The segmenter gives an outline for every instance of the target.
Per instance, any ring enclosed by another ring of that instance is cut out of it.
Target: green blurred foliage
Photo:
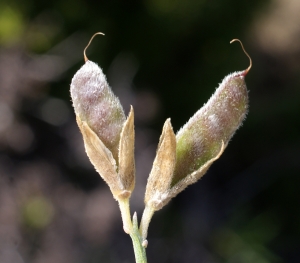
[[[54,209],[53,210],[53,205],[48,200],[41,196],[36,196],[38,197],[33,197],[26,201],[24,205],[23,212],[24,223],[30,227],[37,229],[42,229],[49,225],[53,217]]]

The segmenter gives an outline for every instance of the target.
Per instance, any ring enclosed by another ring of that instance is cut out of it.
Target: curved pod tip
[[[87,56],[86,55],[86,51],[87,49],[90,45],[92,41],[96,35],[105,35],[105,34],[101,32],[98,32],[94,34],[91,38],[89,42],[85,48],[83,52],[85,62],[89,61],[88,60]]]
[[[249,54],[246,52],[244,47],[242,43],[239,39],[234,39],[230,41],[230,45],[231,44],[234,42],[238,41],[240,43],[244,53],[245,53],[245,54],[249,59],[250,64],[249,65],[247,69],[243,72],[243,75],[246,76],[250,70],[252,66],[252,60]]]

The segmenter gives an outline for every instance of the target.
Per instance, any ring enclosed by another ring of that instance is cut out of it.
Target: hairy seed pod
[[[208,101],[179,131],[176,136],[177,146],[176,156],[177,160],[172,182],[172,185],[174,185],[189,174],[195,171],[209,160],[217,155],[220,151],[223,142],[226,146],[235,132],[240,126],[245,118],[248,110],[248,92],[246,87],[245,78],[252,65],[251,59],[242,46],[243,50],[250,60],[250,65],[246,70],[230,74],[225,77],[215,92]],[[233,39],[231,43],[239,40]]]
[[[146,205],[151,206],[155,211],[160,209],[169,202],[169,200],[175,196],[189,185],[195,182],[204,175],[210,166],[223,152],[232,136],[244,120],[248,110],[248,94],[245,82],[245,77],[249,71],[252,65],[251,59],[244,49],[240,41],[235,39],[231,42],[236,41],[240,42],[245,53],[250,58],[250,65],[246,70],[229,74],[222,82],[208,101],[179,131],[176,136],[176,145],[170,141],[165,141],[165,149],[175,149],[177,155],[173,158],[171,154],[159,154],[165,159],[158,162],[157,159],[162,143],[160,142],[155,161],[150,175],[148,181],[145,198]],[[162,163],[168,163],[168,172],[164,174]],[[162,181],[169,181],[169,186],[160,187]],[[167,137],[162,135],[162,139]],[[160,171],[154,173],[153,171]]]
[[[71,85],[71,95],[78,125],[83,136],[84,144],[87,155],[97,171],[109,186],[114,198],[119,201],[128,200],[134,188],[135,182],[134,141],[134,115],[133,108],[131,108],[128,118],[126,120],[124,112],[119,100],[113,93],[106,80],[106,78],[99,66],[93,62],[88,60],[85,53],[86,49],[90,44],[95,35],[103,33],[95,33],[92,37],[84,51],[85,65],[82,66],[73,77]]]
[[[250,61],[250,65],[246,70],[230,74],[225,77],[215,92],[208,101],[179,131],[176,136],[173,132],[169,118],[166,122],[161,136],[156,155],[146,188],[145,201],[145,208],[141,222],[140,231],[144,241],[146,239],[149,224],[154,212],[161,209],[174,197],[189,185],[194,183],[200,179],[207,171],[214,161],[220,157],[234,133],[239,128],[246,116],[248,109],[248,94],[245,81],[245,77],[253,65],[250,57],[245,50],[240,40],[235,39],[230,42],[239,41],[245,53],[248,57]]]
[[[97,64],[87,59],[84,51],[85,64],[79,69],[72,79],[71,88],[71,95],[76,115],[83,121],[85,121],[89,126],[97,135],[108,149],[112,152],[114,158],[118,161],[118,145],[119,143],[121,130],[126,118],[121,104],[118,98],[113,93],[107,82],[106,78],[101,69]],[[91,42],[93,38],[96,34],[95,34],[90,41]]]

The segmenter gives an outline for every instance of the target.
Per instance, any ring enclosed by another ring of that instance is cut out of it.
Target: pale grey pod
[[[176,158],[177,160],[172,182],[172,185],[174,185],[189,174],[199,169],[204,164],[219,153],[223,142],[226,146],[235,132],[240,126],[245,118],[248,111],[248,92],[246,86],[245,79],[246,71],[231,73],[224,79],[218,88],[209,100],[179,131],[176,136],[177,145]]]
[[[77,72],[74,76],[71,83],[71,95],[76,115],[83,121],[85,121],[89,126],[97,135],[108,149],[112,152],[114,157],[118,162],[118,148],[122,127],[126,119],[123,109],[119,100],[113,93],[107,82],[106,78],[101,69],[96,63],[88,60]]]

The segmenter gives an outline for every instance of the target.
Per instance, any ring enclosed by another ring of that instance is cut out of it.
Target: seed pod
[[[85,148],[88,156],[97,171],[109,186],[115,199],[120,200],[129,198],[134,188],[135,180],[134,147],[134,115],[132,106],[127,121],[124,112],[119,100],[113,93],[106,80],[106,78],[99,66],[87,58],[85,52],[95,35],[103,33],[95,33],[92,37],[84,51],[85,64],[77,72],[74,76],[71,83],[71,95],[78,125],[83,136]]]
[[[145,201],[145,208],[141,221],[140,230],[143,240],[147,239],[148,226],[155,211],[159,210],[169,202],[174,197],[188,186],[201,178],[206,172],[214,161],[220,157],[234,133],[238,129],[245,118],[248,110],[248,94],[244,78],[251,68],[252,62],[250,57],[245,50],[240,40],[235,39],[230,42],[239,41],[242,47],[244,52],[248,57],[250,61],[250,65],[246,70],[229,74],[222,82],[209,100],[179,131],[175,138],[169,119],[165,123],[158,147],[156,155],[146,188]]]
[[[96,33],[91,39],[84,51],[85,64],[77,72],[72,79],[71,88],[71,95],[76,115],[83,121],[85,121],[88,125],[97,135],[108,149],[112,152],[114,159],[118,162],[118,148],[121,130],[126,118],[121,104],[118,98],[113,93],[107,82],[106,78],[101,68],[95,63],[86,58],[85,51],[91,42]]]
[[[251,64],[246,70],[229,74],[222,82],[209,100],[179,131],[176,136],[176,144],[171,140],[161,140],[158,149],[157,154],[146,188],[145,203],[148,210],[152,211],[147,213],[151,214],[152,212],[160,209],[169,202],[169,200],[175,196],[189,185],[195,182],[203,176],[213,162],[220,157],[232,136],[244,120],[248,110],[248,94],[244,78],[249,71],[252,65],[251,59],[244,49],[242,44],[239,40],[234,39],[231,43],[234,41],[239,41],[245,53],[249,58]],[[172,154],[160,154],[161,143],[165,141],[165,149],[176,149],[176,158],[172,158]],[[167,169],[168,173],[165,173],[163,163],[168,163]],[[161,187],[162,181],[170,183]],[[164,160],[157,161],[158,154]],[[167,138],[163,134],[161,138]],[[165,174],[168,175],[166,180]],[[171,167],[174,170],[170,171]]]
[[[176,136],[177,145],[176,156],[177,159],[171,186],[175,186],[178,182],[184,178],[188,181],[189,175],[197,171],[200,167],[219,154],[223,143],[225,148],[235,132],[239,128],[246,116],[248,109],[248,93],[245,81],[245,77],[251,68],[252,64],[251,59],[245,50],[242,44],[239,40],[235,39],[230,42],[239,41],[245,53],[250,58],[250,65],[246,70],[230,74],[225,77],[215,92],[209,100],[179,131]],[[197,174],[195,181],[199,179],[204,173]],[[191,178],[196,177],[194,174]]]

